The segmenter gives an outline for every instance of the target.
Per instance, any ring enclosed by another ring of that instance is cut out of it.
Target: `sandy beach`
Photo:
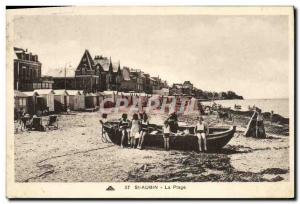
[[[277,181],[289,181],[289,138],[286,125],[272,125],[267,121],[265,125],[268,139],[245,138],[243,133],[249,120],[247,116],[233,115],[235,122],[221,122],[217,125],[237,125],[237,131],[231,141],[219,153],[202,153],[178,151],[172,150],[168,152],[161,149],[151,149],[141,150],[124,148],[102,141],[101,137],[100,112],[75,112],[70,115],[59,115],[59,128],[55,130],[49,130],[45,132],[31,131],[19,131],[15,133],[15,182],[120,182],[124,181],[137,182],[147,181],[151,182],[158,181],[171,182],[175,181],[190,182],[229,182],[233,181],[248,182]],[[166,115],[151,115],[150,120],[162,123]],[[194,116],[181,116],[178,121],[190,122]],[[110,114],[109,119],[118,119],[121,114]],[[215,121],[215,115],[205,118],[209,121]],[[46,123],[47,116],[42,120]]]

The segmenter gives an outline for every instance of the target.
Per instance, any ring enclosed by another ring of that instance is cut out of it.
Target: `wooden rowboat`
[[[213,128],[209,128],[209,134],[207,137],[207,147],[208,151],[217,151],[224,147],[231,139],[234,135],[236,128],[235,126],[232,126],[228,128],[219,128],[217,127]],[[173,135],[170,136],[170,148],[178,150],[193,150],[197,151],[199,149],[198,142],[198,138],[193,135],[194,127],[179,127],[180,132],[186,131],[184,132],[188,133],[183,136]],[[163,148],[164,144],[162,129],[162,126],[155,125],[153,124],[149,124],[149,133],[145,136],[144,145],[146,147],[150,147]],[[118,122],[107,122],[103,123],[103,127],[111,141],[113,143],[120,146],[121,140],[121,133],[118,129]]]

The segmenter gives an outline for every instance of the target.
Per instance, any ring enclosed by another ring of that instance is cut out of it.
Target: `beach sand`
[[[100,112],[75,112],[70,115],[59,115],[59,128],[55,130],[49,130],[45,132],[31,131],[18,131],[15,135],[15,182],[118,182],[127,181],[132,182],[151,181],[159,181],[170,182],[174,181],[191,182],[229,182],[233,181],[248,182],[273,181],[289,181],[289,141],[288,132],[282,130],[288,128],[283,126],[266,124],[267,139],[246,138],[242,135],[250,118],[234,115],[234,122],[222,122],[217,125],[237,125],[237,131],[231,141],[219,153],[202,153],[178,151],[172,150],[168,152],[161,149],[152,149],[140,150],[127,148],[123,149],[111,143],[106,143],[101,140]],[[150,116],[150,121],[162,122],[167,115],[159,114]],[[194,116],[183,116],[178,119],[185,122],[193,122]],[[118,119],[121,114],[111,114],[108,119]],[[215,121],[214,116],[210,116],[205,119],[210,122]],[[46,117],[43,118],[45,124]]]

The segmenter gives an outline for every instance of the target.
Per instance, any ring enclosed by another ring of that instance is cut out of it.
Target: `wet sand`
[[[100,113],[95,112],[91,113],[77,112],[71,115],[59,115],[59,128],[55,130],[48,130],[44,132],[31,131],[17,132],[15,136],[15,176],[16,182],[114,182],[130,181],[134,182],[149,181],[161,181],[170,182],[174,181],[199,182],[229,182],[233,181],[248,182],[273,181],[289,181],[289,139],[286,126],[265,124],[268,139],[245,138],[242,134],[246,127],[249,117],[234,115],[234,122],[220,122],[216,125],[237,125],[237,131],[232,139],[220,153],[202,153],[178,151],[172,150],[168,152],[161,149],[148,149],[144,150],[130,149],[122,149],[118,146],[102,141],[101,136]],[[161,123],[167,115],[151,115],[150,121]],[[193,122],[194,115],[178,117],[181,122]],[[210,122],[217,121],[214,115],[205,119]],[[117,119],[120,114],[111,114],[108,119]]]

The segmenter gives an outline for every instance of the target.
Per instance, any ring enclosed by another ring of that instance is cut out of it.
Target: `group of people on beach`
[[[149,134],[149,124],[148,115],[144,112],[142,113],[134,113],[131,120],[128,119],[128,115],[125,113],[123,113],[119,121],[118,128],[122,135],[121,138],[121,149],[128,145],[131,148],[143,149],[145,137]],[[177,115],[174,111],[164,122],[162,129],[164,142],[164,149],[168,151],[170,148],[170,135],[176,135],[178,128],[178,119]],[[194,134],[198,139],[199,151],[207,151],[206,138],[208,134],[209,130],[208,125],[204,120],[202,116],[198,116],[196,125],[194,129]],[[127,139],[127,144],[126,142]]]
[[[145,112],[139,114],[135,113],[133,114],[131,122],[128,118],[127,114],[123,113],[121,118],[119,122],[119,130],[120,130],[122,134],[121,141],[121,147],[123,148],[125,145],[126,136],[129,145],[131,148],[135,148],[142,149],[145,136],[147,134],[149,126],[148,116]]]

